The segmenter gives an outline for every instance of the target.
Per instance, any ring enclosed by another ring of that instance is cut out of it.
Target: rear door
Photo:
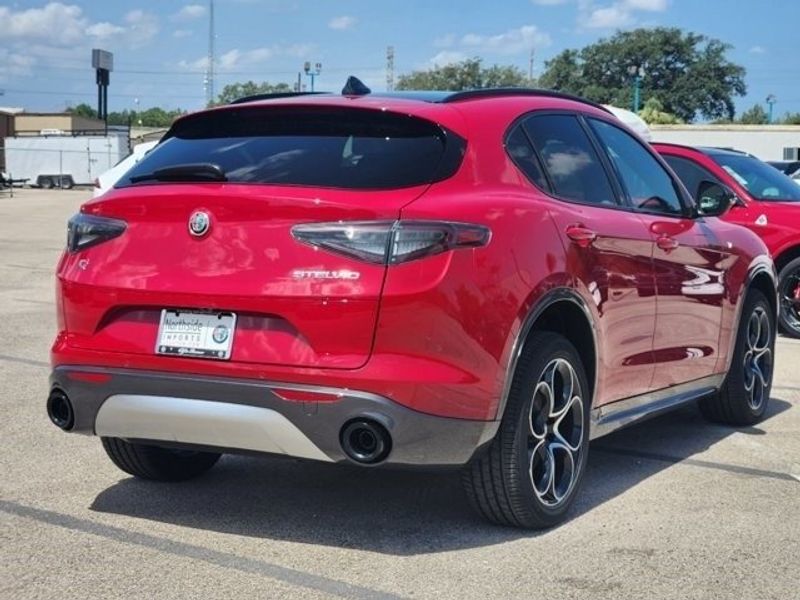
[[[551,213],[561,234],[566,251],[568,271],[576,276],[575,284],[593,303],[599,317],[597,325],[601,366],[597,398],[602,404],[648,391],[653,373],[652,345],[655,322],[655,303],[652,260],[652,240],[640,216],[620,205],[620,193],[579,118],[571,114],[537,114],[525,120],[522,130],[512,132],[508,140],[509,152],[537,186],[561,201],[552,203]],[[534,152],[524,152],[525,134],[532,143]]]
[[[641,142],[617,126],[602,120],[589,119],[589,123],[607,154],[624,188],[628,200],[646,224],[654,244],[653,260],[657,293],[657,308],[654,344],[654,359],[662,368],[656,368],[653,387],[658,389],[704,377],[714,372],[719,352],[719,341],[725,296],[728,292],[726,272],[731,266],[733,259],[729,250],[702,218],[690,218],[684,194],[667,170]]]

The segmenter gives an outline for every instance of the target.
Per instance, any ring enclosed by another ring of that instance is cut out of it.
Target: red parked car
[[[800,339],[800,187],[792,179],[752,155],[731,149],[692,147],[661,143],[653,145],[684,183],[690,193],[711,196],[728,193],[733,199],[732,208],[722,216],[724,220],[747,227],[762,238],[770,251],[779,274],[779,321],[784,333]]]
[[[251,451],[354,464],[462,467],[467,495],[480,513],[496,523],[539,528],[560,522],[574,500],[586,467],[589,440],[644,417],[697,399],[708,417],[732,424],[754,424],[765,412],[772,380],[776,302],[774,267],[757,235],[713,216],[726,211],[726,197],[699,208],[657,155],[600,106],[559,94],[527,90],[486,90],[455,93],[305,95],[243,102],[187,115],[174,124],[163,141],[104,196],[86,203],[69,223],[68,246],[58,266],[58,324],[47,412],[63,430],[100,436],[111,459],[126,472],[147,479],[176,480],[204,473],[225,452]]]

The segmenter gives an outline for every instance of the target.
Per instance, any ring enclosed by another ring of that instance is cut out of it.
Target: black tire
[[[775,319],[772,308],[763,293],[754,289],[749,291],[745,300],[737,332],[736,344],[729,372],[721,389],[717,394],[700,400],[699,405],[702,414],[708,419],[714,422],[732,425],[745,426],[757,423],[765,413],[771,392],[774,364],[775,330]],[[756,333],[755,321],[759,322]]]
[[[790,262],[781,269],[779,276],[779,285],[778,283],[780,304],[779,309],[779,318],[781,331],[787,335],[794,338],[800,338],[800,303],[795,298],[795,291],[800,285],[800,256]]]
[[[462,480],[468,499],[475,510],[489,521],[503,525],[535,529],[551,527],[563,521],[573,503],[581,484],[588,457],[590,396],[584,369],[579,356],[573,345],[563,336],[550,332],[534,332],[527,341],[515,371],[507,405],[497,434],[487,450],[472,460],[463,473]],[[544,410],[548,393],[540,392],[542,384],[556,390],[551,408]],[[575,448],[574,452],[555,437],[556,430]],[[574,393],[565,393],[567,376],[572,380]],[[552,480],[546,479],[548,465],[556,475]],[[533,432],[542,432],[539,438]],[[569,407],[559,411],[560,406]]]
[[[74,184],[73,180],[71,176],[63,176],[60,180],[60,188],[69,190],[73,188]]]
[[[38,182],[40,187],[43,189],[52,189],[54,186],[54,181],[49,177],[41,177]]]
[[[214,466],[222,454],[208,452],[179,450],[130,442],[117,438],[102,437],[102,444],[107,454],[118,468],[138,478],[150,480],[165,481],[181,481],[191,479],[204,473]]]

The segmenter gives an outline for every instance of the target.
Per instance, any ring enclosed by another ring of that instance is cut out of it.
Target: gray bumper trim
[[[345,389],[252,380],[189,376],[156,372],[63,365],[51,373],[51,388],[59,388],[69,396],[75,412],[74,432],[182,444],[224,448],[230,450],[256,451],[342,462],[347,460],[339,445],[339,431],[352,418],[372,418],[385,426],[392,436],[392,451],[383,464],[429,466],[455,466],[467,463],[476,450],[491,440],[497,429],[498,423],[437,417],[411,410],[379,395]],[[303,402],[283,399],[276,391],[289,389],[335,395],[338,400],[331,402]],[[212,430],[210,425],[221,418],[224,422],[225,434]],[[260,441],[254,420],[261,423],[265,439]],[[251,407],[265,411],[237,410],[233,407]],[[92,374],[97,381],[88,381],[81,374]]]

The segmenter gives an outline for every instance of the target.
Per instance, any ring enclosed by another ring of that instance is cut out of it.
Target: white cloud
[[[129,11],[122,22],[94,21],[86,16],[80,6],[58,2],[49,2],[39,8],[19,9],[9,6],[0,6],[0,81],[12,77],[32,76],[38,66],[60,67],[66,64],[72,66],[83,63],[89,69],[89,48],[99,45],[114,52],[127,48],[135,48],[150,42],[160,29],[156,15],[139,10]]]
[[[185,38],[190,36],[194,34],[192,30],[184,29],[177,29],[173,31],[172,36],[176,38]]]
[[[456,37],[454,33],[449,33],[435,39],[433,43],[435,47],[445,48],[452,47],[456,42]]]
[[[201,18],[206,15],[206,6],[199,4],[189,4],[184,6],[176,13],[171,16],[171,19],[175,21],[189,21]]]
[[[36,64],[36,59],[28,54],[17,53],[5,48],[0,48],[0,82],[5,81],[10,78],[30,75],[31,69]]]
[[[483,35],[468,33],[461,38],[460,43],[462,47],[473,49],[479,53],[492,53],[506,55],[511,55],[529,51],[532,47],[543,47],[552,44],[549,34],[541,31],[534,25],[526,25],[515,29],[511,29],[503,33],[494,35]]]
[[[275,57],[284,56],[295,58],[305,57],[314,52],[315,48],[314,44],[305,44],[299,43],[287,46],[276,45],[245,50],[235,48],[218,55],[215,62],[215,69],[221,72],[229,72],[251,68],[269,61]],[[182,60],[177,63],[178,67],[191,71],[203,72],[207,67],[208,62],[207,55],[193,60]]]
[[[86,28],[86,34],[99,40],[104,40],[123,33],[125,32],[125,28],[108,22],[100,22],[91,25]]]
[[[648,11],[653,12],[662,12],[666,10],[668,4],[668,0],[624,0],[623,4],[632,10]]]
[[[768,51],[763,46],[757,45],[750,48],[749,51],[752,54],[764,54]]]
[[[599,8],[592,10],[584,24],[588,28],[604,29],[607,28],[617,28],[629,26],[634,22],[631,12],[621,5],[614,4],[610,6]]]
[[[506,56],[527,53],[533,48],[548,47],[552,42],[550,35],[542,31],[536,25],[524,25],[498,34],[489,34],[467,33],[458,38],[455,34],[449,33],[435,39],[433,43],[435,47],[443,49],[425,63],[426,67],[440,66],[460,62],[471,56],[496,55]]]
[[[427,61],[429,67],[440,67],[460,62],[466,60],[467,56],[463,53],[459,51],[443,50]]]
[[[15,12],[9,7],[0,6],[0,21],[3,30],[2,39],[6,41],[11,40],[42,40],[54,45],[67,46],[80,42],[87,28],[90,24],[87,18],[83,16],[81,7],[74,5],[68,5],[57,2],[47,3],[43,8],[34,8]]]
[[[345,15],[332,18],[329,22],[328,25],[329,28],[335,30],[345,30],[352,29],[355,25],[357,23],[357,19],[354,17]]]
[[[579,0],[578,22],[580,27],[592,29],[608,29],[630,27],[637,23],[637,12],[664,12],[668,7],[669,0],[618,0],[608,5],[596,6],[594,0]]]
[[[159,31],[159,24],[156,16],[138,9],[128,12],[125,16],[125,21],[128,25],[126,35],[129,46],[134,48],[143,46],[152,40]]]

